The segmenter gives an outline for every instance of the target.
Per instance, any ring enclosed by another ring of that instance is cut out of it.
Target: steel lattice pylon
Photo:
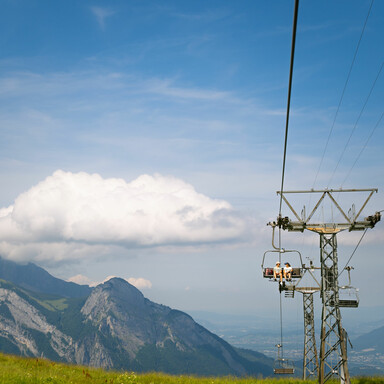
[[[336,234],[320,234],[320,249],[322,285],[321,287],[322,309],[321,343],[320,356],[320,360],[319,383],[324,383],[334,375],[338,375],[342,383],[350,384],[350,381],[347,360],[347,355],[345,333],[341,323],[341,317],[339,303],[338,270],[337,243]]]
[[[315,337],[314,318],[314,312],[313,291],[302,292],[303,296],[304,324],[304,349],[303,372],[303,381],[312,377],[317,377],[319,371],[319,367],[317,355],[316,341]]]
[[[306,230],[318,233],[320,237],[321,287],[322,309],[321,340],[319,370],[319,383],[323,384],[335,375],[339,376],[341,384],[349,384],[350,380],[347,362],[346,333],[341,324],[338,278],[338,263],[336,234],[342,230],[359,231],[374,227],[381,218],[381,213],[377,212],[373,215],[360,219],[363,210],[377,189],[334,189],[317,190],[312,189],[304,191],[277,191],[297,220],[293,221],[286,217],[279,215],[276,225],[285,230],[302,232]],[[287,199],[285,194],[317,194],[321,195],[307,216],[304,205],[300,216]],[[334,194],[355,193],[369,193],[357,211],[354,203],[347,213],[337,201]],[[324,222],[314,221],[314,216],[320,206],[326,198],[341,216],[341,221],[336,223],[333,219],[333,212],[331,222]]]

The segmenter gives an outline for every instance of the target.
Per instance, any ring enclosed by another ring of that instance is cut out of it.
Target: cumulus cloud
[[[107,281],[118,276],[111,275],[105,278],[103,281],[99,282],[95,282],[90,279],[86,276],[79,274],[72,277],[67,280],[69,282],[73,282],[77,284],[84,285],[89,285],[90,287],[94,287]],[[148,289],[152,288],[152,282],[147,279],[141,277],[137,278],[131,277],[127,279],[123,279],[125,280],[132,285],[139,289]]]
[[[121,253],[131,248],[169,246],[185,246],[215,243],[232,243],[240,240],[246,232],[247,222],[243,217],[236,213],[228,202],[210,198],[197,192],[190,184],[171,176],[153,175],[143,175],[130,182],[115,178],[104,179],[99,174],[73,173],[59,170],[17,197],[12,206],[0,209],[0,231],[2,238],[0,245],[0,254],[12,259],[53,262],[83,259],[92,256],[97,258],[117,250]]]
[[[141,278],[136,278],[132,277],[127,280],[127,281],[134,286],[139,289],[148,289],[152,288],[152,284],[151,281],[148,280],[140,277]]]
[[[92,283],[92,281],[86,276],[79,274],[72,277],[67,280],[68,282],[72,282],[81,285],[91,285]]]

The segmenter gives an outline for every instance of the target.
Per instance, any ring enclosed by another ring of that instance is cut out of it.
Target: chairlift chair
[[[359,300],[358,289],[352,286],[351,285],[351,280],[350,271],[355,268],[348,266],[344,269],[346,269],[348,273],[348,285],[340,287],[339,288],[339,307],[352,308],[357,308],[359,304]]]
[[[274,369],[273,367],[274,374],[294,374],[295,370],[294,362],[292,360],[288,359],[284,359],[280,354],[280,350],[283,346],[280,344],[275,345],[278,349],[277,358],[274,362]]]
[[[292,361],[288,359],[276,359],[274,363],[274,374],[291,374],[291,375],[295,373],[295,369],[293,361]]]
[[[357,308],[359,304],[359,302],[358,289],[351,286],[344,286],[339,288],[339,307],[352,308]]]
[[[261,266],[262,268],[264,278],[273,279],[274,277],[274,263],[276,255],[272,261],[272,255],[279,254],[283,254],[291,261],[292,257],[287,256],[288,253],[291,254],[293,253],[296,254],[295,261],[292,261],[292,268],[291,279],[300,279],[303,275],[303,271],[304,267],[301,255],[299,251],[293,250],[281,250],[283,251],[275,250],[269,250],[264,253],[262,262]]]
[[[276,258],[273,261],[269,260],[270,256],[271,256],[277,253],[279,254],[279,260],[281,263],[281,254],[284,254],[284,257],[288,256],[288,254],[296,254],[293,263],[290,256],[288,257],[290,264],[292,263],[291,279],[298,279],[302,278],[303,274],[304,266],[300,252],[295,250],[286,250],[280,247],[276,247],[275,242],[274,244],[275,230],[277,224],[274,222],[269,224],[272,228],[272,242],[273,250],[269,250],[264,253],[262,263],[261,265],[263,273],[263,277],[270,279],[270,280],[274,278],[274,262]],[[265,260],[268,256],[268,264]]]

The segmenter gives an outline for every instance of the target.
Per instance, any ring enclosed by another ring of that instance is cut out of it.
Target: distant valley
[[[359,308],[343,312],[343,323],[347,330],[353,348],[348,343],[348,355],[350,371],[354,375],[384,375],[384,349],[382,341],[384,337],[384,307],[375,308]],[[255,349],[271,358],[276,358],[276,345],[280,340],[280,330],[277,326],[280,318],[273,318],[257,316],[245,316],[229,314],[218,314],[206,312],[191,311],[192,315],[202,324],[210,330],[218,335],[235,347],[249,349]],[[284,336],[285,356],[295,361],[298,368],[302,367],[303,349],[303,321],[295,310],[294,316],[289,317],[287,313],[284,325]],[[317,342],[319,342],[320,329],[317,327]],[[315,324],[319,327],[319,320],[315,319]]]

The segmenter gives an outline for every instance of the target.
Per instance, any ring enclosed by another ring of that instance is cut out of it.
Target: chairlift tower
[[[347,352],[346,333],[342,326],[340,308],[338,276],[339,278],[337,248],[337,233],[344,230],[355,231],[374,227],[381,217],[378,212],[359,221],[360,215],[373,194],[377,189],[335,189],[313,190],[303,191],[286,191],[278,192],[297,220],[293,221],[286,217],[278,216],[277,225],[285,230],[302,232],[306,229],[319,234],[320,239],[321,287],[320,291],[322,302],[321,337],[318,380],[319,384],[323,384],[335,375],[339,377],[342,384],[350,384],[350,378],[347,361]],[[307,217],[304,206],[300,217],[287,199],[286,194],[312,194],[320,192],[321,196],[310,213]],[[345,220],[339,223],[334,222],[322,223],[310,221],[325,198],[329,198],[332,204]],[[353,204],[347,215],[333,196],[335,193],[342,194],[352,192],[369,193],[357,214]]]
[[[316,345],[315,331],[314,320],[314,303],[313,296],[316,290],[308,289],[299,289],[298,287],[297,291],[301,292],[303,296],[304,329],[304,343],[303,366],[303,380],[306,380],[318,376],[319,369],[318,356]]]
[[[315,283],[315,286],[302,286],[300,281],[293,287],[294,291],[300,292],[303,296],[304,333],[304,342],[303,365],[303,381],[318,376],[319,370],[318,353],[317,353],[315,333],[314,318],[314,293],[318,292],[322,289],[314,274],[315,269],[321,269],[314,266],[312,261],[310,261],[310,267],[303,265],[304,272],[302,278],[303,278],[306,273],[309,273]]]

